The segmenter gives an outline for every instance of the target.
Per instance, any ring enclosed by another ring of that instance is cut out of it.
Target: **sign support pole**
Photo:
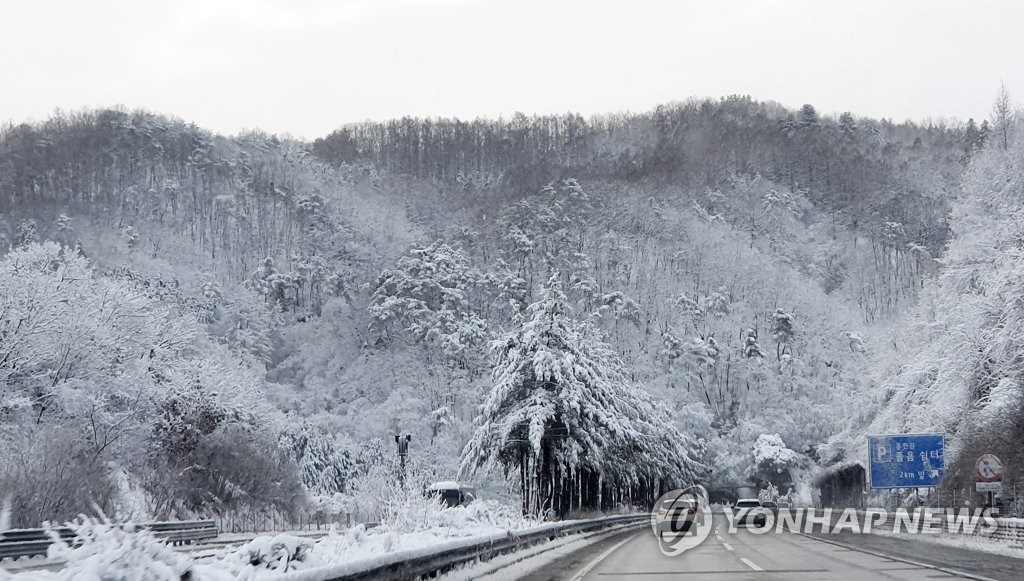
[[[992,454],[988,453],[981,455],[976,462],[976,475],[977,477],[976,490],[987,492],[988,504],[988,509],[994,509],[994,492],[1001,491],[1003,466],[999,458]]]
[[[404,486],[406,478],[406,458],[408,454],[408,447],[411,440],[411,435],[405,435],[404,438],[399,435],[394,436],[397,447],[397,451],[399,458],[400,468],[399,477],[400,483]]]

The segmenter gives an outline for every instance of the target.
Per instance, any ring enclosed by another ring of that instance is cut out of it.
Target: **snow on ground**
[[[468,506],[440,510],[419,521],[419,526],[408,522],[385,524],[368,532],[361,524],[341,533],[334,532],[316,541],[285,535],[257,537],[242,547],[221,551],[213,559],[195,564],[193,570],[197,580],[260,579],[274,577],[285,571],[307,571],[312,569],[338,565],[349,567],[378,560],[382,557],[403,551],[423,549],[517,530],[535,523],[523,519],[506,507],[493,502],[479,501]]]
[[[53,543],[48,552],[48,559],[66,562],[61,571],[24,571],[11,575],[0,569],[0,581],[14,580],[19,581],[112,581],[116,580],[151,581],[179,580],[192,564],[191,558],[176,552],[169,546],[157,539],[148,531],[131,531],[109,522],[84,518],[76,523],[70,523],[82,545],[73,547],[61,542]]]
[[[329,532],[330,527],[324,527],[320,530],[314,529],[308,529],[284,531],[268,531],[264,533],[243,532],[237,533],[223,533],[219,534],[214,542],[246,542],[260,536],[275,535],[281,534],[302,537],[312,537],[325,535]]]
[[[312,573],[327,568],[355,569],[400,553],[414,554],[433,550],[442,545],[470,544],[477,539],[502,535],[539,524],[522,518],[514,509],[491,501],[478,501],[468,506],[443,509],[427,505],[409,506],[409,511],[368,532],[362,524],[342,532],[332,531],[326,536],[317,540],[286,534],[259,536],[241,546],[227,548],[205,557],[193,558],[176,552],[146,531],[128,532],[113,524],[88,520],[75,526],[84,543],[80,548],[57,545],[51,548],[49,558],[67,562],[62,571],[27,571],[11,574],[0,569],[0,581],[177,581],[185,571],[190,570],[194,581],[220,581],[278,579],[283,572]]]

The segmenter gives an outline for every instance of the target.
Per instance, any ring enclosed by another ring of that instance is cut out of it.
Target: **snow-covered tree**
[[[0,488],[13,493],[14,519],[20,526],[37,525],[44,520],[67,519],[81,512],[91,512],[93,501],[104,510],[115,511],[116,474],[123,471],[152,498],[169,509],[190,498],[192,510],[215,504],[223,508],[242,502],[292,508],[302,501],[296,496],[284,498],[267,486],[276,479],[282,492],[297,473],[284,463],[268,461],[260,470],[229,461],[232,446],[262,454],[273,415],[262,392],[264,380],[255,362],[210,339],[196,320],[140,292],[125,278],[98,276],[86,259],[65,247],[50,242],[17,248],[0,260]],[[17,458],[31,459],[31,470],[20,470]]]
[[[1024,460],[1020,453],[1021,421],[1024,416],[1024,365],[1020,356],[1024,346],[1019,330],[1024,327],[1024,297],[1021,292],[1024,275],[1024,258],[1020,250],[1020,233],[1024,231],[1024,180],[1019,168],[1024,167],[1024,141],[1010,131],[1006,150],[999,140],[974,153],[963,179],[963,190],[952,210],[954,237],[943,260],[943,271],[925,285],[919,305],[912,312],[907,327],[894,333],[882,358],[887,363],[874,378],[879,388],[862,394],[848,429],[828,447],[832,459],[861,459],[858,444],[865,433],[946,432],[946,467],[964,463],[959,469],[949,469],[950,482],[959,478],[958,486],[972,486],[969,475],[973,473],[973,459],[983,452],[997,453],[1011,471],[1020,476]],[[856,351],[863,341],[850,334],[850,348]]]
[[[28,219],[20,222],[14,239],[14,247],[24,247],[28,245],[39,241],[36,221],[33,219]]]
[[[269,364],[273,356],[275,332],[283,324],[280,303],[276,302],[268,303],[247,288],[239,288],[237,292],[226,297],[218,319],[213,323],[212,328],[216,333],[224,337],[232,348],[251,354],[263,362]],[[218,287],[204,283],[204,293],[211,293],[213,297],[217,297]]]
[[[281,444],[298,463],[303,483],[309,493],[315,497],[325,497],[330,498],[337,494],[348,492],[351,480],[356,474],[355,460],[347,450],[339,447],[336,440],[321,430],[315,428],[306,422],[286,430],[282,433]]]
[[[1008,149],[1015,122],[1015,114],[1014,107],[1005,83],[1001,83],[997,96],[993,104],[992,115],[993,129],[997,137],[999,145],[1004,149]]]
[[[695,330],[700,328],[704,315],[704,311],[696,300],[689,298],[684,292],[675,299],[675,305],[680,314],[681,314],[689,319]]]
[[[689,443],[623,376],[622,365],[611,348],[600,339],[591,325],[574,321],[556,273],[549,281],[540,300],[528,307],[522,327],[492,343],[495,361],[493,386],[482,407],[475,434],[463,451],[463,471],[472,472],[475,468],[499,465],[519,483],[526,513],[538,514],[551,508],[562,513],[574,507],[600,505],[612,499],[604,495],[628,492],[642,495],[656,491],[660,478],[689,483],[696,475],[699,467],[692,457]],[[581,498],[580,486],[588,490],[587,497]]]
[[[770,482],[780,483],[794,480],[794,476],[791,471],[808,465],[808,458],[789,448],[778,434],[761,434],[752,446],[753,461],[752,466],[752,474]]]
[[[852,137],[856,132],[858,128],[852,113],[848,112],[843,112],[839,118],[839,128],[842,133],[848,137]]]
[[[792,341],[795,333],[793,322],[793,317],[782,308],[777,308],[772,316],[771,327],[772,336],[776,343],[777,351],[777,359],[781,361],[784,347]]]
[[[800,124],[804,127],[816,127],[820,125],[820,120],[817,112],[814,106],[810,104],[805,104],[801,107],[800,114]]]
[[[765,357],[765,353],[757,341],[757,332],[753,329],[746,329],[743,333],[743,348],[742,353],[745,358],[750,358],[754,357],[763,359]]]
[[[438,240],[429,246],[413,250],[399,260],[394,270],[387,270],[378,279],[368,307],[372,329],[385,336],[396,323],[416,340],[438,350],[444,358],[464,364],[473,349],[487,338],[487,325],[470,304],[470,293],[482,278],[469,264],[464,252]]]

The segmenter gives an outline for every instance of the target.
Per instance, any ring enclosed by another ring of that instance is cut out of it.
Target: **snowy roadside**
[[[246,542],[258,537],[271,535],[275,536],[280,534],[301,537],[315,537],[328,535],[331,527],[326,527],[321,530],[312,530],[308,529],[283,531],[268,531],[261,533],[221,533],[214,539],[210,541],[211,543]]]
[[[399,552],[416,551],[431,551],[446,545],[469,544],[476,540],[525,528],[516,522],[503,525],[481,522],[463,514],[467,509],[448,509],[450,522],[429,529],[417,531],[385,530],[369,532],[361,525],[342,533],[329,534],[315,542],[290,536],[260,537],[237,549],[223,551],[206,560],[198,562],[192,567],[194,578],[200,581],[226,581],[230,579],[247,579],[251,580],[275,578],[283,572],[311,572],[322,568],[340,566],[354,569],[370,566],[382,558]]]
[[[480,501],[467,506],[433,511],[410,518],[401,518],[368,532],[362,524],[341,532],[332,531],[318,540],[286,534],[259,536],[242,545],[200,555],[183,555],[146,532],[127,532],[112,524],[87,520],[77,525],[77,533],[84,542],[80,547],[53,546],[47,559],[64,561],[65,567],[59,571],[40,570],[8,572],[0,568],[0,581],[58,581],[125,580],[152,581],[177,580],[188,571],[194,581],[256,580],[277,578],[286,572],[299,574],[325,568],[361,568],[396,552],[435,550],[446,545],[456,545],[532,527],[540,523],[524,519],[512,509],[494,502]]]
[[[187,555],[196,560],[212,557],[220,551],[239,547],[258,537],[277,536],[294,536],[314,539],[327,536],[331,532],[329,528],[318,530],[270,531],[263,533],[223,533],[212,539],[188,545],[178,545],[169,547],[176,552]],[[23,570],[51,570],[56,571],[62,569],[65,564],[64,560],[58,557],[48,557],[43,555],[32,557],[25,557],[15,560],[6,560],[0,563],[0,576],[4,573],[16,573]]]

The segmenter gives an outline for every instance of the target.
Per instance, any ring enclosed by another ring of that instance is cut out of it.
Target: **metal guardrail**
[[[220,534],[215,522],[210,520],[196,521],[157,522],[140,525],[138,528],[151,531],[155,537],[163,539],[172,544],[189,544],[196,541],[206,540],[215,538]]]
[[[407,580],[433,576],[478,561],[486,561],[498,556],[567,535],[605,530],[612,527],[629,528],[650,523],[650,513],[607,517],[563,523],[554,523],[524,530],[467,539],[440,547],[428,547],[394,552],[370,563],[341,564],[283,574],[280,579],[284,581],[357,581],[373,579]]]
[[[45,529],[14,529],[0,533],[0,560],[46,555],[49,548],[53,543],[53,539]],[[220,534],[215,522],[211,520],[197,521],[159,522],[140,524],[137,528],[151,531],[154,536],[174,545],[216,538]],[[66,542],[75,543],[75,533],[71,528],[61,527],[53,530]]]

